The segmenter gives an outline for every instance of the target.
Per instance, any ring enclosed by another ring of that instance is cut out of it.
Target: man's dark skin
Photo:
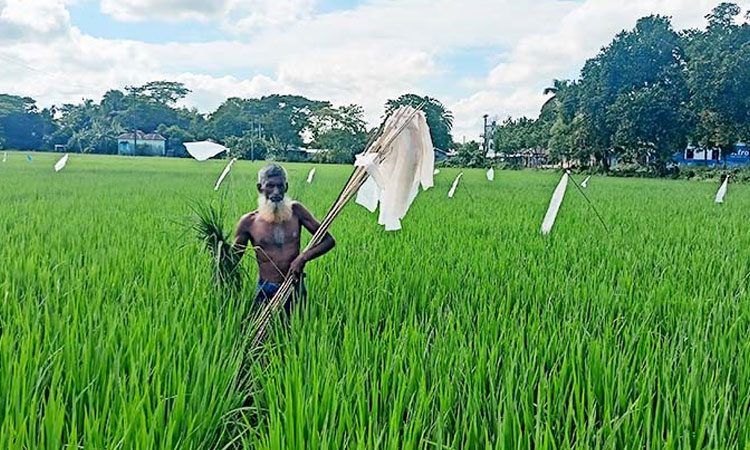
[[[242,216],[236,228],[234,246],[240,257],[244,254],[249,241],[256,252],[260,279],[274,283],[282,283],[287,275],[300,279],[306,263],[330,251],[336,245],[333,237],[327,233],[321,243],[300,255],[300,238],[302,225],[313,235],[321,225],[301,203],[292,202],[292,218],[282,223],[273,223],[262,219],[256,210]],[[258,192],[273,202],[282,201],[288,189],[288,184],[285,176],[267,176],[257,186]]]

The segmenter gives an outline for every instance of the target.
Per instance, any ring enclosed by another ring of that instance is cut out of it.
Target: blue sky
[[[0,92],[32,96],[43,106],[91,98],[97,101],[106,90],[158,79],[182,81],[193,91],[184,103],[209,113],[229,96],[251,97],[275,93],[292,93],[342,104],[356,103],[364,106],[369,121],[377,121],[386,100],[408,92],[436,97],[455,113],[455,139],[478,137],[483,113],[501,119],[508,116],[535,116],[545,99],[541,91],[556,78],[575,77],[583,63],[622,30],[631,28],[639,17],[654,13],[672,16],[676,28],[703,26],[703,17],[720,1],[711,0],[382,0],[36,0],[0,0],[0,60],[5,64],[0,74]],[[750,8],[750,0],[739,1],[744,10]]]
[[[84,33],[101,38],[112,39],[129,39],[152,43],[160,43],[173,41],[180,42],[200,42],[225,38],[225,34],[213,23],[206,23],[194,20],[187,22],[178,23],[159,20],[147,20],[135,22],[127,22],[119,21],[106,14],[102,13],[98,1],[89,0],[73,4],[68,8],[73,25],[79,28]]]
[[[102,11],[100,4],[97,0],[83,0],[70,5],[68,9],[73,24],[86,33],[94,36],[111,39],[131,39],[154,43],[169,42],[199,42],[211,40],[230,38],[232,34],[218,28],[215,22],[206,22],[198,20],[192,20],[181,22],[171,22],[167,20],[160,20],[146,19],[138,21],[119,21]],[[316,14],[323,14],[352,9],[365,2],[358,0],[319,0],[314,6]]]

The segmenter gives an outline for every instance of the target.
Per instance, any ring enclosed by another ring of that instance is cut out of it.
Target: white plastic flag
[[[312,168],[309,172],[307,178],[307,182],[308,184],[312,183],[316,170],[316,168]]]
[[[723,203],[727,190],[728,186],[729,176],[727,176],[724,181],[716,195],[715,202],[720,204]]]
[[[3,155],[3,162],[4,164],[7,160],[7,152],[4,152]]]
[[[454,195],[460,180],[463,175],[463,172],[460,172],[454,181],[450,190],[449,189],[448,197],[452,199]]]
[[[233,158],[233,159],[229,161],[229,162],[224,169],[216,183],[214,189],[216,192],[219,188],[224,179],[231,169],[232,165],[236,162],[237,158]]]
[[[64,168],[68,160],[69,156],[67,152],[54,166],[55,171],[58,172]]]
[[[586,188],[587,188],[587,184],[591,177],[592,176],[587,176],[585,180],[581,183],[581,187]]]
[[[440,170],[439,169],[435,169],[433,173],[433,175],[436,175],[440,173]]]
[[[227,150],[227,148],[221,145],[211,141],[202,141],[198,142],[186,142],[184,144],[189,154],[198,161],[204,161]]]
[[[542,225],[541,232],[544,235],[549,234],[554,224],[556,217],[565,194],[568,180],[568,174],[565,173],[559,183],[554,192]]]
[[[355,202],[373,212],[380,206],[378,223],[385,226],[387,232],[401,229],[400,221],[405,215],[419,191],[419,185],[425,190],[433,186],[434,158],[434,149],[424,113],[420,111],[415,113],[413,107],[403,106],[390,116],[385,128],[393,131],[395,137],[391,140],[384,160],[377,162],[375,153],[367,153],[356,155],[355,167],[365,167],[369,176],[357,193]],[[397,130],[402,130],[396,135]]]
[[[494,181],[494,175],[495,177],[494,168],[492,167],[487,171],[486,175],[488,180],[490,181]]]

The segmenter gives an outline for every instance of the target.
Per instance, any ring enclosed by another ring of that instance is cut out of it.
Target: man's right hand
[[[303,272],[306,261],[303,255],[300,254],[291,262],[287,277],[288,276],[292,276],[296,279],[300,279],[301,275]]]

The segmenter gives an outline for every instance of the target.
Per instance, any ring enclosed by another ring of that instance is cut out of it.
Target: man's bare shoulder
[[[243,215],[240,219],[238,224],[240,228],[244,228],[246,229],[250,227],[253,223],[254,222],[258,212],[256,211],[249,212]]]
[[[303,204],[297,201],[293,201],[291,205],[294,215],[299,218],[305,218],[311,216],[311,214]]]

